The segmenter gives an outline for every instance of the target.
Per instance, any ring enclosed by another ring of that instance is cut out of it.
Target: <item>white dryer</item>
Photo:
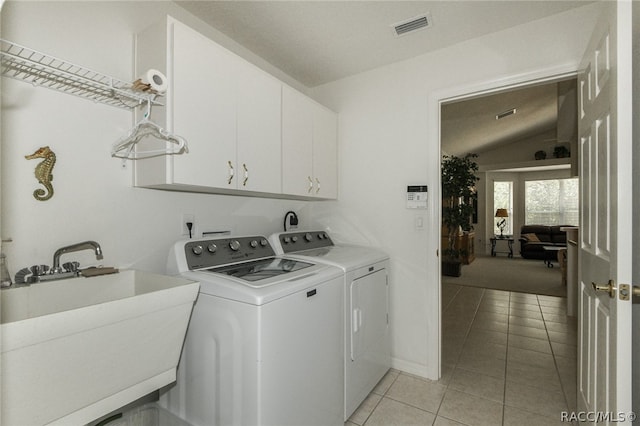
[[[269,239],[278,254],[310,262],[336,266],[344,271],[344,291],[345,299],[344,328],[345,350],[344,360],[345,382],[344,420],[346,421],[389,369],[391,364],[391,357],[389,323],[389,284],[388,280],[389,258],[387,254],[375,248],[351,245],[335,245],[326,231],[298,231],[272,234]]]
[[[344,310],[342,269],[276,255],[265,237],[254,236],[181,241],[173,246],[168,261],[168,273],[197,278],[202,286],[193,310],[178,371],[177,383],[161,397],[161,405],[195,426],[234,425],[343,425],[343,331],[342,314]]]

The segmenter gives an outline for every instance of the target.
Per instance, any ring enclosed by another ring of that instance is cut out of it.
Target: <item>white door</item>
[[[603,416],[601,424],[630,424],[623,414],[631,411],[631,301],[622,299],[630,291],[623,286],[631,283],[631,254],[632,246],[631,187],[632,149],[631,128],[632,124],[631,105],[631,3],[627,1],[603,2],[603,14],[583,59],[579,81],[579,118],[581,187],[579,319],[578,342],[578,410]],[[605,291],[611,282],[611,292]]]

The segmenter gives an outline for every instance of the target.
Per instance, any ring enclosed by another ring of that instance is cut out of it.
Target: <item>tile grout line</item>
[[[506,333],[507,337],[506,346],[505,356],[504,379],[503,390],[502,413],[502,426],[505,426],[505,421],[506,399],[507,381],[508,367],[509,345],[509,338],[510,334],[509,332],[511,324],[511,302],[512,294],[513,293],[509,292],[509,300],[507,316],[507,329]]]
[[[486,291],[486,289],[482,287],[482,291],[475,309],[472,320],[468,328],[463,341],[463,348],[466,343],[470,333],[472,327],[475,320]],[[441,399],[435,414],[434,423],[437,419],[445,397],[449,388],[451,383],[452,377],[450,377],[448,382],[445,386],[445,388],[442,399]],[[462,349],[456,357],[456,360],[453,366],[451,374],[453,376],[457,368],[458,364],[461,355]],[[448,306],[450,306],[461,291],[460,288]],[[457,422],[462,424],[460,421],[455,421]],[[440,417],[447,418],[442,416]]]
[[[551,337],[549,334],[549,330],[547,327],[547,321],[545,318],[544,313],[542,313],[543,321],[549,344],[552,354],[554,364],[556,373],[558,377],[558,379],[567,409],[571,409],[570,408],[569,402],[567,398],[567,393],[565,390],[565,386],[561,378],[560,372],[557,361],[555,351],[551,342]]]

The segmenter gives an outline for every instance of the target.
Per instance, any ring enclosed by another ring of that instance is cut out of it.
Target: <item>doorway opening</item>
[[[527,182],[566,179],[578,174],[577,161],[577,130],[566,137],[555,123],[510,139],[505,136],[502,142],[489,142],[482,151],[473,147],[473,136],[453,136],[449,145],[445,109],[460,110],[452,118],[460,123],[463,106],[474,106],[475,110],[469,113],[474,119],[489,110],[495,116],[508,109],[505,105],[494,110],[487,103],[491,97],[512,97],[514,103],[519,94],[545,90],[555,94],[557,112],[561,110],[558,92],[567,97],[566,87],[575,86],[576,73],[570,72],[558,76],[533,79],[513,85],[497,85],[481,91],[473,91],[439,99],[442,154],[463,156],[469,153],[478,153],[479,172],[477,210],[472,216],[473,236],[470,231],[467,236],[475,250],[475,260],[463,266],[460,278],[441,277],[441,375],[451,377],[452,384],[468,380],[477,383],[491,383],[502,403],[505,416],[512,410],[535,411],[532,407],[513,407],[519,397],[529,393],[545,401],[546,413],[576,408],[576,377],[577,321],[566,315],[566,299],[541,290],[530,292],[526,280],[538,273],[552,286],[566,292],[558,262],[549,269],[543,260],[522,258],[519,238],[524,226],[533,224],[527,220],[527,205],[534,210],[532,201],[526,202]],[[495,121],[522,117],[527,110],[525,106],[510,104],[516,112]],[[575,157],[562,157],[553,155],[557,146],[562,146]],[[492,388],[484,385],[481,396],[485,399]],[[513,283],[524,281],[524,287],[518,289]],[[542,220],[542,214],[531,216],[531,220]],[[483,261],[495,262],[484,267]],[[525,264],[532,271],[522,271]],[[542,156],[538,151],[545,151],[547,159]]]
[[[491,90],[487,93],[474,93],[440,101],[441,150],[443,155],[463,157],[475,153],[479,179],[475,188],[474,212],[470,216],[466,227],[461,227],[456,246],[460,246],[462,266],[460,277],[442,276],[443,283],[456,283],[471,286],[554,296],[566,297],[566,266],[564,262],[567,242],[566,234],[561,228],[578,225],[577,144],[577,80],[575,74]],[[448,236],[442,235],[442,250],[450,243]]]

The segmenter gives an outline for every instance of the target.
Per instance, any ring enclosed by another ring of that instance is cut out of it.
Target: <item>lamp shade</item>
[[[501,208],[500,208],[496,210],[495,217],[500,217],[502,218],[509,217],[507,209]]]

